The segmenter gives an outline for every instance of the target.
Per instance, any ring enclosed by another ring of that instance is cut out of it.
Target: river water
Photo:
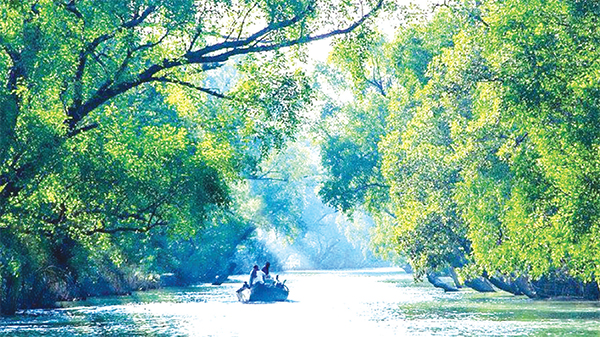
[[[290,289],[288,302],[244,304],[238,302],[234,292],[247,276],[235,276],[231,282],[219,286],[203,285],[135,293],[131,296],[96,298],[83,302],[75,302],[62,309],[25,311],[12,318],[0,318],[0,336],[283,336],[565,336],[600,336],[600,302],[533,301],[521,296],[513,296],[507,293],[482,294],[467,290],[456,293],[446,293],[427,284],[413,282],[412,277],[396,269],[371,269],[351,271],[297,271],[280,274]]]

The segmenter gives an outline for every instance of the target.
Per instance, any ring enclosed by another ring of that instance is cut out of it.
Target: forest
[[[112,1],[70,0],[2,0],[0,8],[0,314],[11,315],[21,309],[50,307],[62,301],[157,287],[166,274],[178,285],[206,282],[231,272],[246,272],[255,261],[272,260],[275,267],[349,268],[377,264],[379,259],[410,264],[416,280],[425,280],[450,292],[466,285],[480,291],[502,290],[535,298],[581,298],[599,301],[600,253],[600,2],[580,0],[438,0],[420,8],[383,0],[330,1],[324,0],[142,0]],[[311,43],[328,39],[333,47],[326,61],[307,68]],[[279,261],[274,246],[307,252],[303,261]],[[452,276],[452,284],[439,276]]]

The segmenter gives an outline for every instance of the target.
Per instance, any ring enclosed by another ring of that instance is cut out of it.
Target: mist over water
[[[15,318],[0,318],[0,336],[82,336],[99,335],[122,336],[262,336],[266,335],[289,336],[536,336],[558,335],[595,336],[600,335],[600,305],[594,302],[574,302],[534,301],[505,293],[481,294],[466,290],[458,293],[444,293],[426,283],[414,283],[411,276],[393,268],[346,271],[300,271],[288,272],[280,276],[290,288],[289,301],[273,303],[242,304],[237,301],[235,291],[248,276],[244,275],[234,276],[232,282],[220,286],[200,285],[195,287],[166,289],[136,293],[131,296],[100,298],[84,302],[71,303],[74,307],[54,310],[32,310],[19,313]]]

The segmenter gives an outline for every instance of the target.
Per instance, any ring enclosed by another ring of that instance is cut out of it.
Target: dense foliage
[[[321,194],[332,205],[344,210],[366,206],[378,216],[378,237],[386,245],[407,255],[418,276],[452,267],[461,267],[465,278],[481,275],[509,280],[529,280],[538,294],[554,293],[540,285],[547,280],[564,281],[570,279],[598,287],[600,246],[598,149],[599,85],[598,69],[600,5],[592,1],[446,1],[434,7],[433,16],[413,16],[397,31],[391,43],[384,41],[377,32],[362,30],[339,42],[333,60],[352,87],[355,100],[348,104],[338,103],[332,117],[325,114],[326,129],[322,149],[334,153],[323,160],[330,173]],[[352,196],[346,199],[348,186],[365,186]],[[341,76],[332,76],[333,69],[327,73],[333,85]],[[353,159],[360,163],[358,170],[350,170]],[[379,195],[383,190],[386,197],[365,197],[370,194]]]
[[[483,278],[512,291],[539,297],[563,294],[599,298],[600,257],[599,150],[600,6],[593,1],[528,0],[442,1],[425,12],[407,12],[392,40],[369,23],[376,12],[386,9],[382,0],[330,1],[131,0],[127,1],[35,0],[0,2],[0,252],[0,314],[12,314],[19,308],[50,306],[56,301],[156,286],[158,274],[169,274],[178,284],[207,280],[231,271],[229,262],[251,257],[282,264],[268,244],[306,252],[306,266],[345,267],[367,261],[355,251],[366,247],[364,240],[342,241],[342,232],[355,232],[355,237],[372,236],[371,246],[377,254],[391,257],[406,256],[420,278],[458,269],[467,285]],[[305,43],[337,36],[329,65],[316,66],[317,85],[297,65],[306,58]],[[314,127],[318,135],[319,152],[302,142],[293,143],[315,98],[323,103],[320,119]],[[316,197],[315,190],[330,206],[351,216],[343,221]],[[321,155],[322,167],[310,162]]]
[[[351,31],[378,12],[383,1],[340,2],[310,1],[133,0],[129,1],[34,0],[0,2],[0,212],[0,312],[11,315],[18,307],[47,306],[57,299],[69,299],[102,293],[125,292],[133,286],[153,283],[147,275],[168,271],[183,279],[197,280],[204,271],[223,264],[253,227],[236,208],[237,186],[242,178],[256,174],[260,162],[295,134],[312,94],[305,75],[289,61],[292,55],[303,56],[302,44]]]

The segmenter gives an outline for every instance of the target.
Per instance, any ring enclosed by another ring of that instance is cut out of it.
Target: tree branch
[[[273,31],[276,31],[293,25],[309,14],[305,11],[290,19],[271,23],[262,29],[245,38],[232,41],[226,41],[212,45],[207,46],[198,50],[189,52],[183,56],[191,63],[204,63],[204,56],[221,50],[236,49],[250,44],[260,38]],[[222,61],[228,60],[229,56]],[[310,7],[306,8],[310,10]]]
[[[288,179],[278,178],[266,177],[263,176],[259,177],[251,177],[245,178],[249,180],[260,181],[276,181],[285,182],[289,182],[289,180]]]
[[[65,4],[63,4],[63,5],[66,10],[72,13],[79,19],[83,21],[83,16],[79,10],[77,8],[75,2],[75,0],[72,0]]]
[[[69,128],[69,130],[73,130],[78,122],[90,112],[82,109],[83,103],[83,85],[82,80],[85,70],[88,57],[90,55],[95,51],[100,44],[115,37],[117,33],[123,29],[128,29],[133,28],[141,24],[150,14],[156,10],[156,6],[149,6],[140,14],[137,12],[131,20],[124,23],[117,29],[109,33],[98,36],[84,47],[80,52],[74,80],[74,98],[72,104],[67,110],[67,115],[68,117],[65,123]],[[72,0],[64,7],[72,13],[74,9],[81,19],[81,14],[75,9],[74,0]]]
[[[247,38],[238,41],[224,42],[211,46],[206,47],[197,51],[189,52],[184,55],[185,59],[190,63],[222,62],[226,61],[233,56],[245,54],[265,52],[321,40],[338,35],[347,34],[355,29],[381,8],[384,0],[380,0],[377,6],[351,25],[343,29],[336,29],[323,34],[302,36],[298,38],[280,42],[255,45],[249,46],[253,42],[263,37],[268,33],[291,26],[300,21],[301,17],[297,16],[292,19],[274,23],[271,24]],[[205,55],[229,48],[229,51],[212,56],[205,56]],[[243,46],[248,46],[244,49]]]
[[[202,87],[183,81],[166,77],[153,77],[150,81],[157,82],[169,83],[183,86],[200,91],[212,96],[223,99],[230,100],[235,100],[233,97],[227,96],[216,91],[215,90]]]
[[[168,222],[160,220],[148,225],[141,227],[128,227],[122,226],[124,227],[105,228],[103,222],[103,227],[96,228],[92,230],[85,232],[86,235],[91,235],[99,233],[108,234],[114,234],[123,232],[144,233],[148,232],[154,228],[168,225]]]
[[[87,101],[79,106],[74,106],[68,109],[69,120],[68,124],[71,129],[90,112],[109,100],[127,91],[144,83],[155,81],[162,77],[154,77],[159,72],[184,65],[195,64],[203,64],[203,70],[213,69],[234,56],[271,51],[283,48],[307,43],[328,38],[336,35],[345,34],[355,29],[382,7],[383,0],[379,0],[376,6],[369,12],[346,28],[333,30],[323,34],[311,36],[302,36],[295,39],[274,43],[251,45],[255,41],[260,39],[270,32],[290,27],[299,22],[314,9],[310,6],[303,12],[291,19],[270,23],[264,28],[244,39],[233,41],[226,41],[205,47],[195,51],[188,51],[181,58],[165,59],[160,63],[151,65],[143,71],[135,78],[129,81],[116,84],[109,81],[100,87]],[[122,25],[129,27],[134,23],[139,24],[155,9],[151,6],[139,16]],[[206,92],[217,97],[222,94],[212,92]],[[219,51],[225,51],[221,54],[211,55]]]
[[[439,7],[445,7],[452,11],[452,12],[456,12],[455,7],[460,4],[457,3],[453,5],[449,3],[451,1],[445,0],[441,3],[434,3],[433,6],[433,11],[434,11]],[[485,21],[483,19],[480,14],[473,14],[473,13],[469,11],[468,13],[468,17],[474,19],[482,24],[487,28],[489,28],[489,24]]]
[[[528,136],[528,132],[526,132],[522,135],[518,136],[515,138],[515,142],[514,147],[518,147],[527,137]]]
[[[146,7],[146,9],[141,13],[136,13],[132,18],[130,21],[123,23],[122,27],[127,28],[132,28],[137,26],[144,22],[145,19],[157,9],[157,7],[153,5]]]
[[[94,122],[79,128],[73,130],[68,132],[67,134],[67,138],[72,138],[79,134],[96,128],[99,127],[99,124]]]
[[[238,33],[237,40],[239,40],[240,39],[244,29],[245,23],[248,17],[252,11],[259,3],[260,2],[256,2],[248,11],[245,15],[240,26],[239,35]]]

